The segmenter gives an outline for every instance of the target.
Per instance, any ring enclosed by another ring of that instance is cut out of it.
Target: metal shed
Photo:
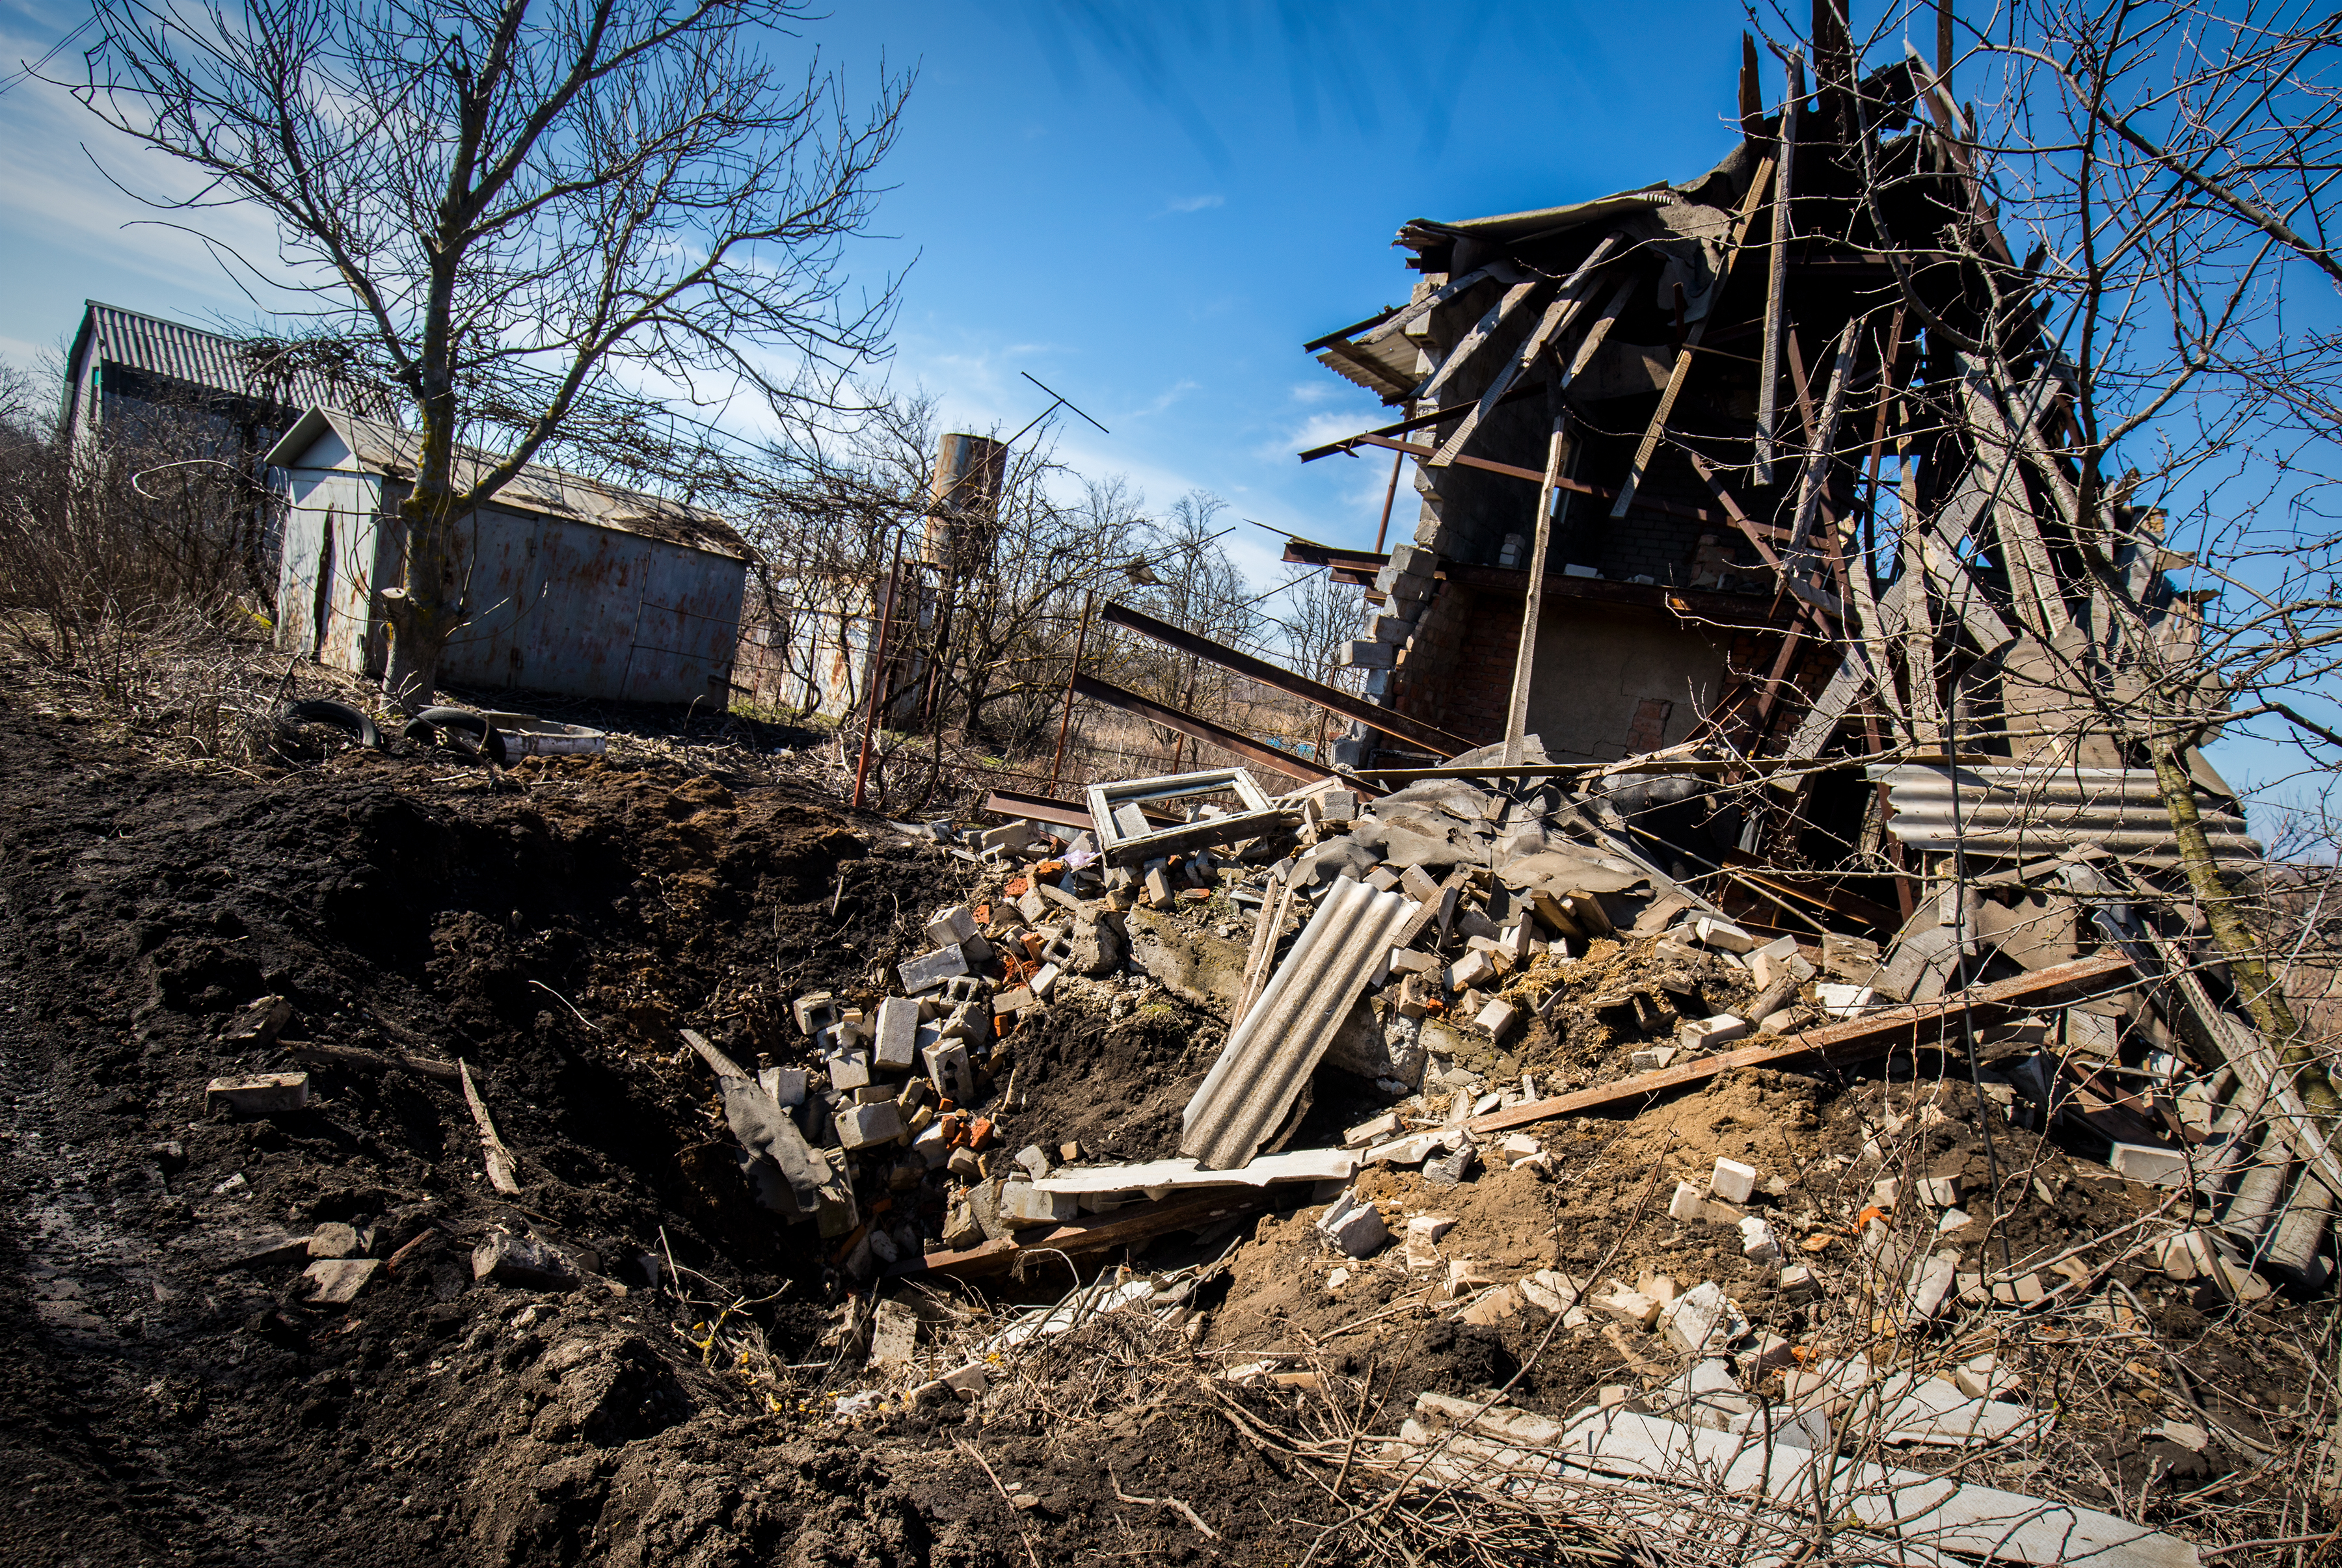
[[[530,466],[460,526],[458,549],[470,614],[444,654],[440,675],[450,684],[642,702],[727,701],[750,550],[716,514],[551,469]],[[388,627],[376,591],[399,582],[404,544],[397,508],[411,486],[415,434],[335,410],[311,408],[265,457],[281,474],[286,502],[278,593],[277,646],[336,667],[379,675],[386,660]],[[485,461],[466,453],[458,466]]]

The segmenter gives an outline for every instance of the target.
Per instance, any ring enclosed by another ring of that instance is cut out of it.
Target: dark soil
[[[814,988],[871,1003],[933,909],[976,888],[974,867],[782,782],[584,764],[519,767],[498,782],[438,754],[339,754],[264,775],[150,763],[123,740],[0,701],[0,1352],[12,1370],[0,1415],[0,1480],[16,1502],[12,1560],[40,1563],[959,1564],[1301,1561],[1344,1511],[1264,1433],[1318,1419],[1282,1387],[1204,1377],[1186,1354],[1110,1315],[1041,1348],[1007,1402],[834,1421],[822,1368],[853,1364],[836,1246],[751,1204],[708,1074],[677,1033],[695,1027],[742,1062],[806,1060],[786,1004]],[[1733,1226],[1666,1222],[1668,1190],[1728,1154],[1787,1183],[1758,1207],[1847,1218],[1875,1171],[1855,1161],[1867,1136],[1934,1094],[1940,1115],[1902,1134],[1902,1168],[2010,1186],[2008,1237],[2020,1253],[2107,1231],[2138,1213],[2138,1190],[2005,1123],[1987,1161],[1970,1091],[1923,1059],[1916,1076],[1741,1074],[1638,1115],[1540,1127],[1554,1171],[1502,1171],[1433,1193],[1414,1173],[1375,1173],[1363,1190],[1460,1216],[1448,1248],[1507,1277],[1537,1268],[1725,1280],[1758,1326],[1795,1333],[1801,1312],[1746,1271]],[[1252,1234],[1161,1245],[1151,1267],[1236,1251],[1196,1299],[1202,1367],[1256,1350],[1308,1348],[1367,1432],[1393,1432],[1422,1389],[1463,1394],[1512,1380],[1516,1402],[1559,1414],[1635,1373],[1610,1339],[1551,1333],[1535,1312],[1482,1328],[1410,1310],[1360,1333],[1347,1327],[1414,1286],[1402,1269],[1365,1269],[1336,1296],[1296,1190]],[[1156,999],[1123,1014],[1078,986],[1012,1038],[992,1069],[1003,1144],[1080,1143],[1091,1158],[1136,1161],[1175,1152],[1180,1111],[1225,1035],[1225,1020]],[[2276,1444],[2294,1443],[2306,1378],[2283,1300],[2248,1315],[2127,1266],[2119,1271],[2224,1423]],[[307,1110],[245,1121],[205,1109],[212,1076],[291,1069],[301,1044],[465,1061],[521,1166],[522,1193],[495,1195],[459,1090],[425,1073],[313,1066]],[[2162,1413],[2143,1385],[2127,1424],[2078,1433],[2114,1486],[2207,1487],[2235,1466],[2145,1435]],[[254,1253],[332,1220],[359,1227],[385,1267],[345,1311],[307,1303],[298,1258],[251,1263]],[[551,1243],[581,1273],[575,1289],[543,1293],[473,1283],[471,1248],[496,1228]],[[701,1351],[713,1300],[803,1380],[785,1401]],[[1623,1047],[1564,1013],[1564,1034],[1525,1041],[1516,1068],[1600,1067]],[[1325,1072],[1295,1142],[1307,1147],[1376,1106],[1372,1086]],[[293,1009],[277,1044],[234,1044],[228,1032],[268,994]],[[2050,1398],[2058,1367],[2031,1369]]]
[[[701,1363],[687,1307],[656,1284],[670,1260],[749,1310],[778,1362],[828,1362],[841,1288],[827,1248],[748,1203],[709,1076],[676,1033],[696,1026],[740,1060],[803,1058],[785,1003],[810,988],[875,998],[881,965],[918,945],[918,923],[966,883],[964,864],[786,785],[587,764],[518,768],[496,784],[439,756],[342,755],[268,776],[155,764],[85,726],[0,704],[0,1090],[6,1097],[0,1278],[10,1391],[0,1429],[0,1480],[17,1501],[11,1560],[31,1563],[1001,1563],[1026,1561],[1020,1525],[1047,1562],[1070,1561],[1115,1503],[1055,1429],[952,1424],[874,1438],[828,1422],[826,1400],[785,1410]],[[1086,1036],[1074,1009],[1033,1042],[1023,1121],[1107,1150],[1147,1151],[1186,1097],[1176,1083],[1212,1025],[1158,1006]],[[307,1110],[242,1121],[205,1110],[214,1075],[295,1069],[301,1042],[466,1061],[522,1169],[517,1199],[492,1193],[459,1091],[418,1073],[315,1066]],[[1113,1462],[1129,1492],[1208,1491],[1229,1465],[1262,1463],[1221,1418],[1195,1413],[1124,1438]],[[240,1267],[256,1249],[335,1219],[370,1230],[374,1255],[396,1257],[345,1312],[305,1304],[298,1258]],[[584,1275],[563,1293],[472,1283],[470,1249],[494,1227],[560,1247]],[[294,1008],[282,1042],[264,1049],[223,1041],[252,1001],[273,994]],[[1121,1508],[1136,1537],[1183,1559],[1201,1538],[1163,1510]],[[1042,1494],[1039,1509],[1014,1515],[970,1455],[976,1446]],[[1228,1506],[1226,1552],[1296,1528]],[[1297,1480],[1263,1483],[1279,1520],[1309,1504]]]

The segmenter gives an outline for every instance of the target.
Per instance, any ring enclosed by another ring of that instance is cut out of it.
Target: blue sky
[[[879,238],[858,247],[859,270],[871,278],[908,268],[891,379],[935,392],[955,428],[1016,430],[1047,402],[1017,373],[1029,372],[1082,404],[1113,432],[1067,429],[1060,454],[1081,471],[1127,474],[1156,507],[1193,486],[1218,493],[1240,514],[1333,543],[1371,544],[1389,467],[1378,459],[1296,463],[1298,447],[1381,421],[1380,405],[1300,354],[1301,342],[1404,298],[1412,277],[1389,243],[1401,222],[1538,207],[1704,171],[1732,146],[1740,11],[1720,3],[1670,6],[1664,28],[1635,8],[1458,5],[1429,23],[1419,8],[1391,5],[1128,6],[882,2],[843,7],[806,32],[852,80],[874,84],[878,62],[919,72],[903,136],[887,165]],[[85,296],[198,322],[253,312],[226,275],[189,236],[156,226],[95,173],[89,154],[126,184],[167,177],[156,157],[107,144],[94,120],[56,90],[31,82],[0,98],[0,204],[11,238],[0,260],[0,353],[23,364],[71,331]],[[7,61],[39,54],[80,19],[66,6],[0,9]],[[1246,529],[1239,563],[1265,583],[1276,579],[1271,535]]]
[[[1300,354],[1301,342],[1404,298],[1410,278],[1390,240],[1408,217],[1462,217],[1554,205],[1702,172],[1731,149],[1742,9],[1708,0],[1651,6],[1532,4],[1127,5],[1098,0],[874,0],[807,25],[806,36],[866,93],[880,64],[919,72],[874,238],[854,258],[866,277],[906,273],[891,380],[935,393],[954,428],[1016,430],[1047,401],[1019,373],[1050,383],[1112,430],[1068,424],[1058,454],[1086,474],[1126,474],[1158,509],[1194,486],[1219,494],[1236,514],[1336,544],[1371,545],[1389,468],[1381,459],[1296,462],[1298,448],[1382,421],[1380,405]],[[30,81],[0,96],[0,355],[26,365],[70,332],[87,296],[197,323],[254,315],[255,307],[195,239],[155,224],[98,171],[137,186],[171,178],[159,158],[105,140],[103,128],[59,91]],[[67,5],[0,4],[0,57],[13,64],[45,51],[86,14]],[[1274,536],[1248,527],[1227,538],[1241,566],[1265,586],[1280,578]],[[2238,784],[2276,770],[2267,750],[2232,741],[2219,754]],[[214,214],[220,236],[265,255],[265,230]]]

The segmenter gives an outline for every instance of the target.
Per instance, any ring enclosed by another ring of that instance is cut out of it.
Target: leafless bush
[[[249,755],[268,702],[258,661],[268,623],[263,593],[270,513],[267,497],[237,463],[208,453],[211,431],[200,410],[156,409],[126,433],[88,437],[78,447],[36,423],[35,393],[27,378],[11,372],[0,394],[0,638],[72,704],[210,755]]]

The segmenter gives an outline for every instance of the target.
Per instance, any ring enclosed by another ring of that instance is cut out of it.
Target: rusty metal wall
[[[488,507],[460,531],[472,612],[470,621],[449,644],[442,668],[450,682],[625,701],[727,703],[746,576],[745,562],[621,532],[535,514]]]
[[[448,644],[441,670],[449,684],[627,701],[727,704],[746,569],[744,562],[626,533],[535,514],[489,507],[460,529],[459,559],[468,575],[471,618]],[[379,674],[386,651],[386,630],[373,593],[396,581],[403,568],[395,511],[403,487],[336,466],[338,444],[328,437],[288,479],[288,504],[280,573],[277,646],[341,669]],[[320,572],[325,578],[324,635],[318,636],[315,617]]]

